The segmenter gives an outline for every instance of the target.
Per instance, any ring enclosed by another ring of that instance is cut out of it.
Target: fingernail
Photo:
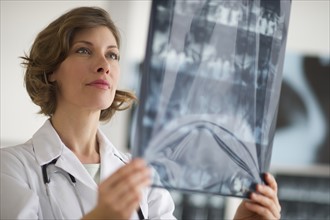
[[[248,196],[249,199],[252,199],[253,193],[254,192],[250,192]]]
[[[266,183],[266,177],[267,173],[261,173],[260,176],[264,183],[265,181]]]
[[[252,185],[251,183],[251,187],[255,192],[257,189],[258,183],[253,183]]]

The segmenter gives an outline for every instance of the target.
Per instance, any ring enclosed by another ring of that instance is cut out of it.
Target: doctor
[[[33,102],[41,108],[40,112],[50,117],[30,140],[22,145],[1,149],[1,188],[0,215],[1,219],[141,219],[174,219],[173,213],[174,205],[168,192],[163,189],[149,188],[151,171],[141,159],[132,159],[117,151],[99,128],[100,121],[108,121],[116,111],[128,108],[135,99],[135,95],[117,89],[120,74],[119,63],[119,52],[120,42],[118,30],[104,9],[89,7],[80,7],[67,12],[54,21],[39,33],[32,46],[30,53],[23,58],[26,69],[25,80],[27,91]],[[280,208],[276,193],[276,183],[272,176],[267,175],[268,186],[257,186],[258,194],[252,194],[250,201],[243,201],[237,212],[237,218],[254,219],[279,219]]]

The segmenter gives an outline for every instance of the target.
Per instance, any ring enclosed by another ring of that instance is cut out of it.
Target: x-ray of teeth
[[[222,1],[218,0],[181,1],[171,0],[167,1],[153,1],[150,23],[148,44],[139,93],[139,104],[134,120],[131,142],[133,156],[143,158],[155,169],[154,186],[190,191],[245,197],[254,189],[254,184],[263,182],[261,174],[269,169],[282,76],[282,72],[291,2],[274,0],[269,1],[253,0]]]

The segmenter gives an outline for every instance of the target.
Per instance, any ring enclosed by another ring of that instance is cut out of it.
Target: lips
[[[102,89],[109,89],[110,87],[109,83],[108,82],[108,81],[100,79],[98,80],[96,80],[91,82],[86,85],[89,86],[90,86]]]

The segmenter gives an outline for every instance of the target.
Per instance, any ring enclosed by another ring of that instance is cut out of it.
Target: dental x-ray
[[[238,0],[234,1],[220,0],[176,1],[153,1],[150,22],[147,51],[142,74],[138,108],[135,114],[131,142],[133,157],[143,157],[154,169],[153,186],[179,190],[245,197],[253,190],[255,184],[263,182],[262,173],[268,170],[270,162],[282,76],[282,72],[291,2],[287,1]]]

